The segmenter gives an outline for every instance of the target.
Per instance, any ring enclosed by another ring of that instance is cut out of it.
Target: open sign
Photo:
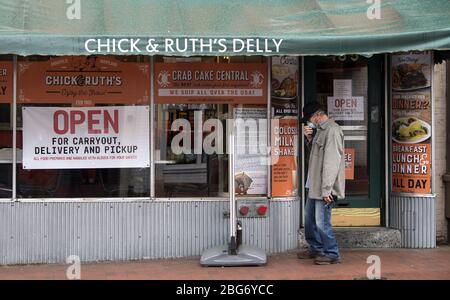
[[[99,109],[85,110],[71,110],[69,111],[60,109],[55,111],[53,115],[53,128],[55,133],[61,135],[69,133],[72,134],[76,134],[78,128],[87,128],[88,134],[107,134],[111,131],[119,134],[119,110],[117,109],[110,111],[103,109]]]
[[[145,168],[149,166],[149,106],[119,106],[97,107],[28,107],[22,107],[23,125],[23,145],[22,158],[24,169],[81,169],[104,168]]]
[[[346,121],[362,121],[365,119],[364,106],[364,97],[341,97],[329,97],[327,102],[328,106],[328,114],[331,118],[335,120]]]
[[[358,104],[358,102],[356,98],[339,98],[335,99],[335,107],[340,108],[357,108]]]

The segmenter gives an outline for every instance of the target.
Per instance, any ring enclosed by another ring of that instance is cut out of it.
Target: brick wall
[[[436,219],[437,241],[438,244],[447,242],[447,221],[445,215],[445,188],[442,179],[442,175],[445,174],[446,168],[446,67],[445,62],[441,64],[435,65],[434,72],[434,79],[435,115],[434,139],[435,141],[435,162],[434,166],[435,170],[436,206]]]

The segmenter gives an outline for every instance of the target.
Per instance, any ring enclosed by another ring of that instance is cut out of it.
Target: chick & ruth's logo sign
[[[116,57],[108,56],[66,56],[62,57],[52,57],[46,60],[38,61],[23,60],[18,62],[18,103],[69,103],[79,106],[91,106],[97,104],[147,104],[149,100],[150,90],[148,82],[150,81],[149,64],[144,62],[123,61]]]

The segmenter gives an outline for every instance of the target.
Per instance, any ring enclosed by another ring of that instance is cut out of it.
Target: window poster
[[[273,115],[282,117],[289,116],[297,116],[298,112],[298,96],[299,74],[299,62],[297,57],[281,56],[283,57],[272,57],[272,66],[271,99]]]
[[[235,148],[234,153],[235,185],[236,195],[267,195],[268,168],[267,161],[268,153],[267,148],[268,144],[267,135],[267,106],[247,105],[234,108],[234,117],[236,121]]]
[[[336,121],[364,121],[364,97],[355,97],[351,96],[347,97],[339,96],[335,96],[331,97],[328,97],[327,101],[328,113],[329,117]]]
[[[345,179],[348,180],[354,180],[355,162],[355,148],[345,148],[345,154],[344,152],[345,162]]]
[[[96,104],[148,104],[150,95],[150,81],[149,64],[141,62],[124,62],[113,56],[66,56],[62,57],[51,57],[46,60],[34,61],[24,60],[18,62],[18,103],[47,103],[60,104],[69,103],[78,106],[92,106]]]
[[[364,121],[365,112],[364,111],[364,97],[360,96],[353,96],[352,81],[351,79],[333,79],[333,96],[327,97],[327,103],[328,113],[329,117],[337,121]]]
[[[297,57],[282,56],[282,57],[272,57],[272,93],[271,97],[272,115],[271,134],[272,156],[271,180],[272,192],[272,197],[294,197],[298,195],[298,187],[299,183],[297,162],[298,158],[298,101],[299,79],[299,62]]]
[[[148,106],[110,106],[106,107],[23,107],[23,169],[72,169],[95,168],[144,168],[149,167],[149,111]]]
[[[12,103],[13,93],[13,65],[12,61],[0,61],[0,103]]]
[[[295,119],[290,119],[282,118],[272,123],[272,197],[291,197],[296,196],[298,192],[297,161],[298,121]]]
[[[170,103],[220,103],[243,104],[262,104],[267,103],[267,64],[263,63],[217,63],[217,64],[197,62],[181,62],[177,63],[155,63],[154,73],[155,83],[155,103],[159,104]]]
[[[391,128],[392,144],[392,192],[397,193],[424,194],[430,194],[432,187],[432,114],[432,57],[431,52],[412,52],[392,55],[392,124]]]

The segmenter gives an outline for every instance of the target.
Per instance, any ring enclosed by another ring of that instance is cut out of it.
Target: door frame
[[[385,178],[387,169],[385,162],[388,157],[386,149],[386,124],[388,115],[386,115],[387,107],[386,96],[386,62],[385,55],[381,54],[367,58],[368,65],[368,118],[368,145],[380,145],[377,147],[368,147],[369,186],[369,198],[363,197],[354,197],[340,201],[340,206],[335,209],[345,208],[350,209],[378,209],[379,211],[381,225],[385,224],[385,217],[386,182]],[[324,58],[322,57],[304,57],[303,64],[303,104],[316,98],[316,63]],[[307,171],[303,171],[302,183],[304,188],[304,179]],[[377,121],[372,123],[372,112]],[[306,164],[302,164],[302,170]],[[301,141],[303,145],[303,134]],[[377,107],[377,111],[372,110]]]

